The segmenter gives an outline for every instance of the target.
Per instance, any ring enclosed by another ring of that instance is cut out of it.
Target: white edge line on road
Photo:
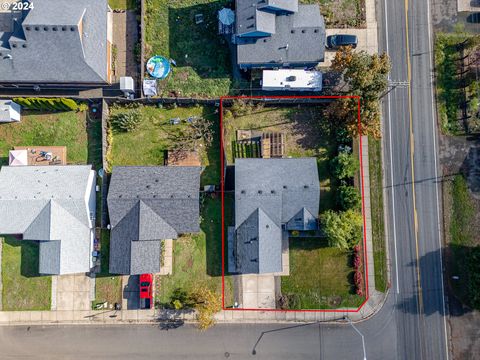
[[[391,102],[390,91],[387,95],[388,121],[389,135],[390,170],[392,195],[392,216],[393,230],[394,250],[395,266],[396,288],[397,294],[401,293],[400,292],[399,287],[398,262],[397,253],[396,228],[396,224],[395,201],[394,189],[393,176],[393,167],[392,144],[391,116]],[[384,0],[384,5],[386,37],[386,52],[389,56],[388,37],[388,27],[387,4],[387,0]]]
[[[436,115],[434,89],[434,67],[433,56],[434,56],[432,44],[431,19],[430,4],[430,0],[427,0],[427,21],[429,45],[429,49],[432,53],[429,58],[430,62],[431,73],[430,77],[431,81],[431,86],[430,86],[432,101],[432,130],[434,149],[435,178],[438,179],[437,147],[436,142]],[[444,279],[443,272],[442,245],[441,237],[439,201],[438,188],[438,182],[435,187],[436,195],[436,206],[438,226],[439,255],[441,270],[440,269],[441,280],[442,298],[444,327],[445,343],[447,360],[449,359],[448,338],[446,318],[447,316],[445,301]]]

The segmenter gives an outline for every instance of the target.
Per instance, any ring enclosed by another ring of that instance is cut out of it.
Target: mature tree
[[[332,63],[332,70],[342,74],[344,80],[348,86],[348,95],[357,96],[360,98],[361,122],[361,133],[364,135],[371,135],[375,137],[380,137],[380,114],[379,99],[382,93],[386,91],[388,83],[387,76],[390,70],[390,61],[388,55],[384,53],[380,55],[376,54],[370,55],[364,51],[356,52],[350,47],[342,47],[336,54],[335,58]],[[354,98],[338,100],[330,104],[327,114],[348,128],[349,132],[354,136],[359,134],[358,121],[358,100]]]
[[[181,131],[170,135],[170,139],[173,144],[173,148],[176,150],[192,150],[197,149],[200,143],[208,147],[212,143],[214,134],[212,122],[202,118],[193,118],[191,122]]]
[[[337,201],[339,206],[344,210],[352,209],[355,210],[360,210],[361,206],[361,197],[360,193],[357,188],[353,186],[345,185],[341,185],[337,190]]]
[[[216,293],[204,287],[201,287],[192,294],[192,298],[195,299],[195,308],[197,312],[197,316],[198,324],[199,329],[204,330],[214,325],[215,324],[214,315],[221,310],[221,297]]]
[[[330,163],[332,172],[334,176],[341,180],[341,179],[345,179],[354,177],[356,173],[359,169],[359,160],[351,153],[347,151],[341,151],[336,157],[332,159]]]
[[[327,210],[321,217],[322,228],[328,240],[329,246],[336,247],[347,250],[352,248],[357,244],[361,238],[362,232],[362,217],[360,213],[356,211],[350,210],[343,212],[335,212],[331,210]]]

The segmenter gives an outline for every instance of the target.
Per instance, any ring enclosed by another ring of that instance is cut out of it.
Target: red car
[[[141,274],[139,278],[140,298],[140,308],[143,309],[148,309],[152,308],[153,304],[153,291],[152,287],[153,281],[153,275],[151,274]]]

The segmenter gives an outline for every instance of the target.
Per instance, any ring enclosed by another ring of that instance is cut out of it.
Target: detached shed
[[[0,123],[19,122],[21,118],[21,106],[18,104],[10,100],[0,100]]]
[[[319,71],[312,71],[292,69],[280,69],[278,70],[263,70],[262,81],[262,90],[271,91],[285,90],[286,91],[322,91],[322,73]]]

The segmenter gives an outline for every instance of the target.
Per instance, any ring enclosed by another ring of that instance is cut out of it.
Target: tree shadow
[[[221,153],[220,140],[220,117],[217,108],[209,107],[204,107],[203,110],[202,117],[211,122],[212,126],[212,142],[205,150],[205,154],[208,165],[204,167],[201,176],[201,187],[208,185],[220,185],[220,173],[222,170],[220,160]]]
[[[405,313],[416,315],[421,311],[426,316],[437,314],[444,316],[461,316],[476,309],[480,309],[480,278],[478,271],[478,264],[480,260],[480,246],[465,246],[449,244],[446,248],[428,253],[420,258],[419,267],[421,280],[422,300],[418,297],[418,291],[396,303],[397,309]],[[442,270],[440,266],[440,256],[445,260],[446,268],[444,275],[444,284],[442,284],[440,274]],[[417,271],[417,262],[413,261],[409,265],[411,271]],[[442,285],[444,285],[445,295],[449,300],[445,300],[446,308],[444,308],[444,300],[442,296]]]

